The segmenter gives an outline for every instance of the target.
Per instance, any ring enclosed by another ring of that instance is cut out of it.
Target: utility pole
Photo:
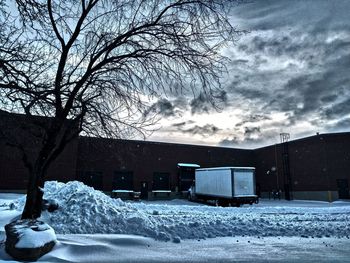
[[[280,137],[282,146],[282,162],[284,179],[284,183],[285,199],[288,200],[292,200],[293,198],[292,187],[292,183],[290,171],[289,158],[289,147],[288,142],[290,138],[290,134],[288,133],[280,133]]]
[[[279,181],[278,165],[277,152],[277,144],[275,144],[275,167],[276,183],[276,188],[278,192],[280,190]]]

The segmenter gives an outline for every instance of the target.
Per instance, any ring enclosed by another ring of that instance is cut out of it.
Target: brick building
[[[79,180],[98,189],[109,192],[116,189],[150,192],[154,190],[168,190],[175,194],[187,190],[194,177],[195,167],[246,166],[256,167],[256,174],[257,192],[264,197],[268,197],[271,191],[281,190],[283,198],[290,199],[302,199],[333,200],[349,198],[350,164],[350,133],[334,133],[332,134],[318,134],[314,136],[251,150],[154,142],[81,137],[71,143],[54,163],[49,170],[47,179],[62,181]],[[8,145],[0,132],[0,191],[24,190],[26,186],[28,175],[26,168],[22,163],[20,153]],[[25,116],[1,112],[0,117],[0,127],[9,129],[15,137],[25,138]],[[31,142],[28,148],[35,154],[35,142]]]

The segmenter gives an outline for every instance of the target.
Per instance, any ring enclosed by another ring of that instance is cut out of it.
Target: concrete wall
[[[293,191],[292,196],[293,194],[293,200],[315,200],[322,201],[331,202],[335,201],[339,199],[338,192],[336,191]],[[261,194],[261,198],[269,199],[273,199],[273,195],[269,192],[262,192]],[[284,194],[282,191],[281,199],[285,198]]]
[[[299,200],[313,200],[326,201],[331,202],[339,199],[338,192],[336,191],[294,191],[293,194],[294,199]]]

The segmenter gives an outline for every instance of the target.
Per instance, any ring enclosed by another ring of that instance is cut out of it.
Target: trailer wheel
[[[259,203],[259,199],[258,197],[255,201],[255,204],[258,204]]]
[[[218,201],[218,205],[222,207],[228,207],[230,203],[228,200],[221,200],[219,199]]]

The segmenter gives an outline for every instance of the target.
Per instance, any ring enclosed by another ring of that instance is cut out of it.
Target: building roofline
[[[104,140],[111,141],[128,142],[145,144],[156,145],[162,145],[177,146],[184,147],[182,146],[191,147],[199,147],[215,149],[223,149],[238,150],[253,151],[271,147],[275,145],[281,145],[282,143],[271,144],[266,146],[250,149],[242,148],[226,147],[220,146],[200,145],[196,144],[176,143],[168,142],[150,141],[142,140],[122,139],[108,138],[98,137],[84,136],[80,136],[78,137],[83,139]],[[304,141],[317,137],[328,137],[344,135],[350,135],[350,132],[336,132],[334,133],[322,133],[309,136],[288,141],[290,143],[298,142],[300,141]]]
[[[141,140],[123,139],[109,138],[101,137],[83,136],[79,136],[79,138],[86,139],[114,141],[125,142],[139,143],[143,144],[162,145],[176,146],[185,147],[183,146],[190,147],[199,147],[215,149],[221,149],[236,150],[253,151],[254,149],[235,148],[219,146],[201,145],[195,144],[177,143],[167,142],[151,141]]]
[[[312,135],[305,137],[295,139],[288,141],[288,143],[292,143],[296,142],[305,141],[313,138],[320,137],[328,137],[339,136],[346,135],[350,136],[350,132],[336,132],[332,133],[318,133],[314,135]],[[275,145],[279,145],[284,144],[280,142],[278,143],[272,144],[265,146],[256,148],[253,150],[258,150],[274,146]]]
[[[197,144],[177,143],[167,142],[151,141],[139,140],[123,139],[107,138],[99,137],[83,136],[79,136],[79,139],[84,138],[102,140],[121,141],[146,144],[151,144],[179,146],[184,147],[182,146],[193,147],[199,147],[215,149],[225,149],[236,150],[253,151],[271,147],[275,145],[281,145],[282,143],[280,142],[261,147],[255,148],[245,148],[227,147],[223,146],[201,145]],[[316,137],[322,137],[320,136],[326,137],[341,136],[346,135],[350,136],[350,131],[346,132],[339,132],[323,133],[319,133],[305,137],[294,139],[287,142],[291,143],[309,140]],[[0,109],[0,115],[4,115],[11,116],[15,115],[17,117],[26,118],[30,117],[38,119],[51,119],[52,117],[36,115],[29,116],[25,114],[21,113],[14,113],[3,110]]]

